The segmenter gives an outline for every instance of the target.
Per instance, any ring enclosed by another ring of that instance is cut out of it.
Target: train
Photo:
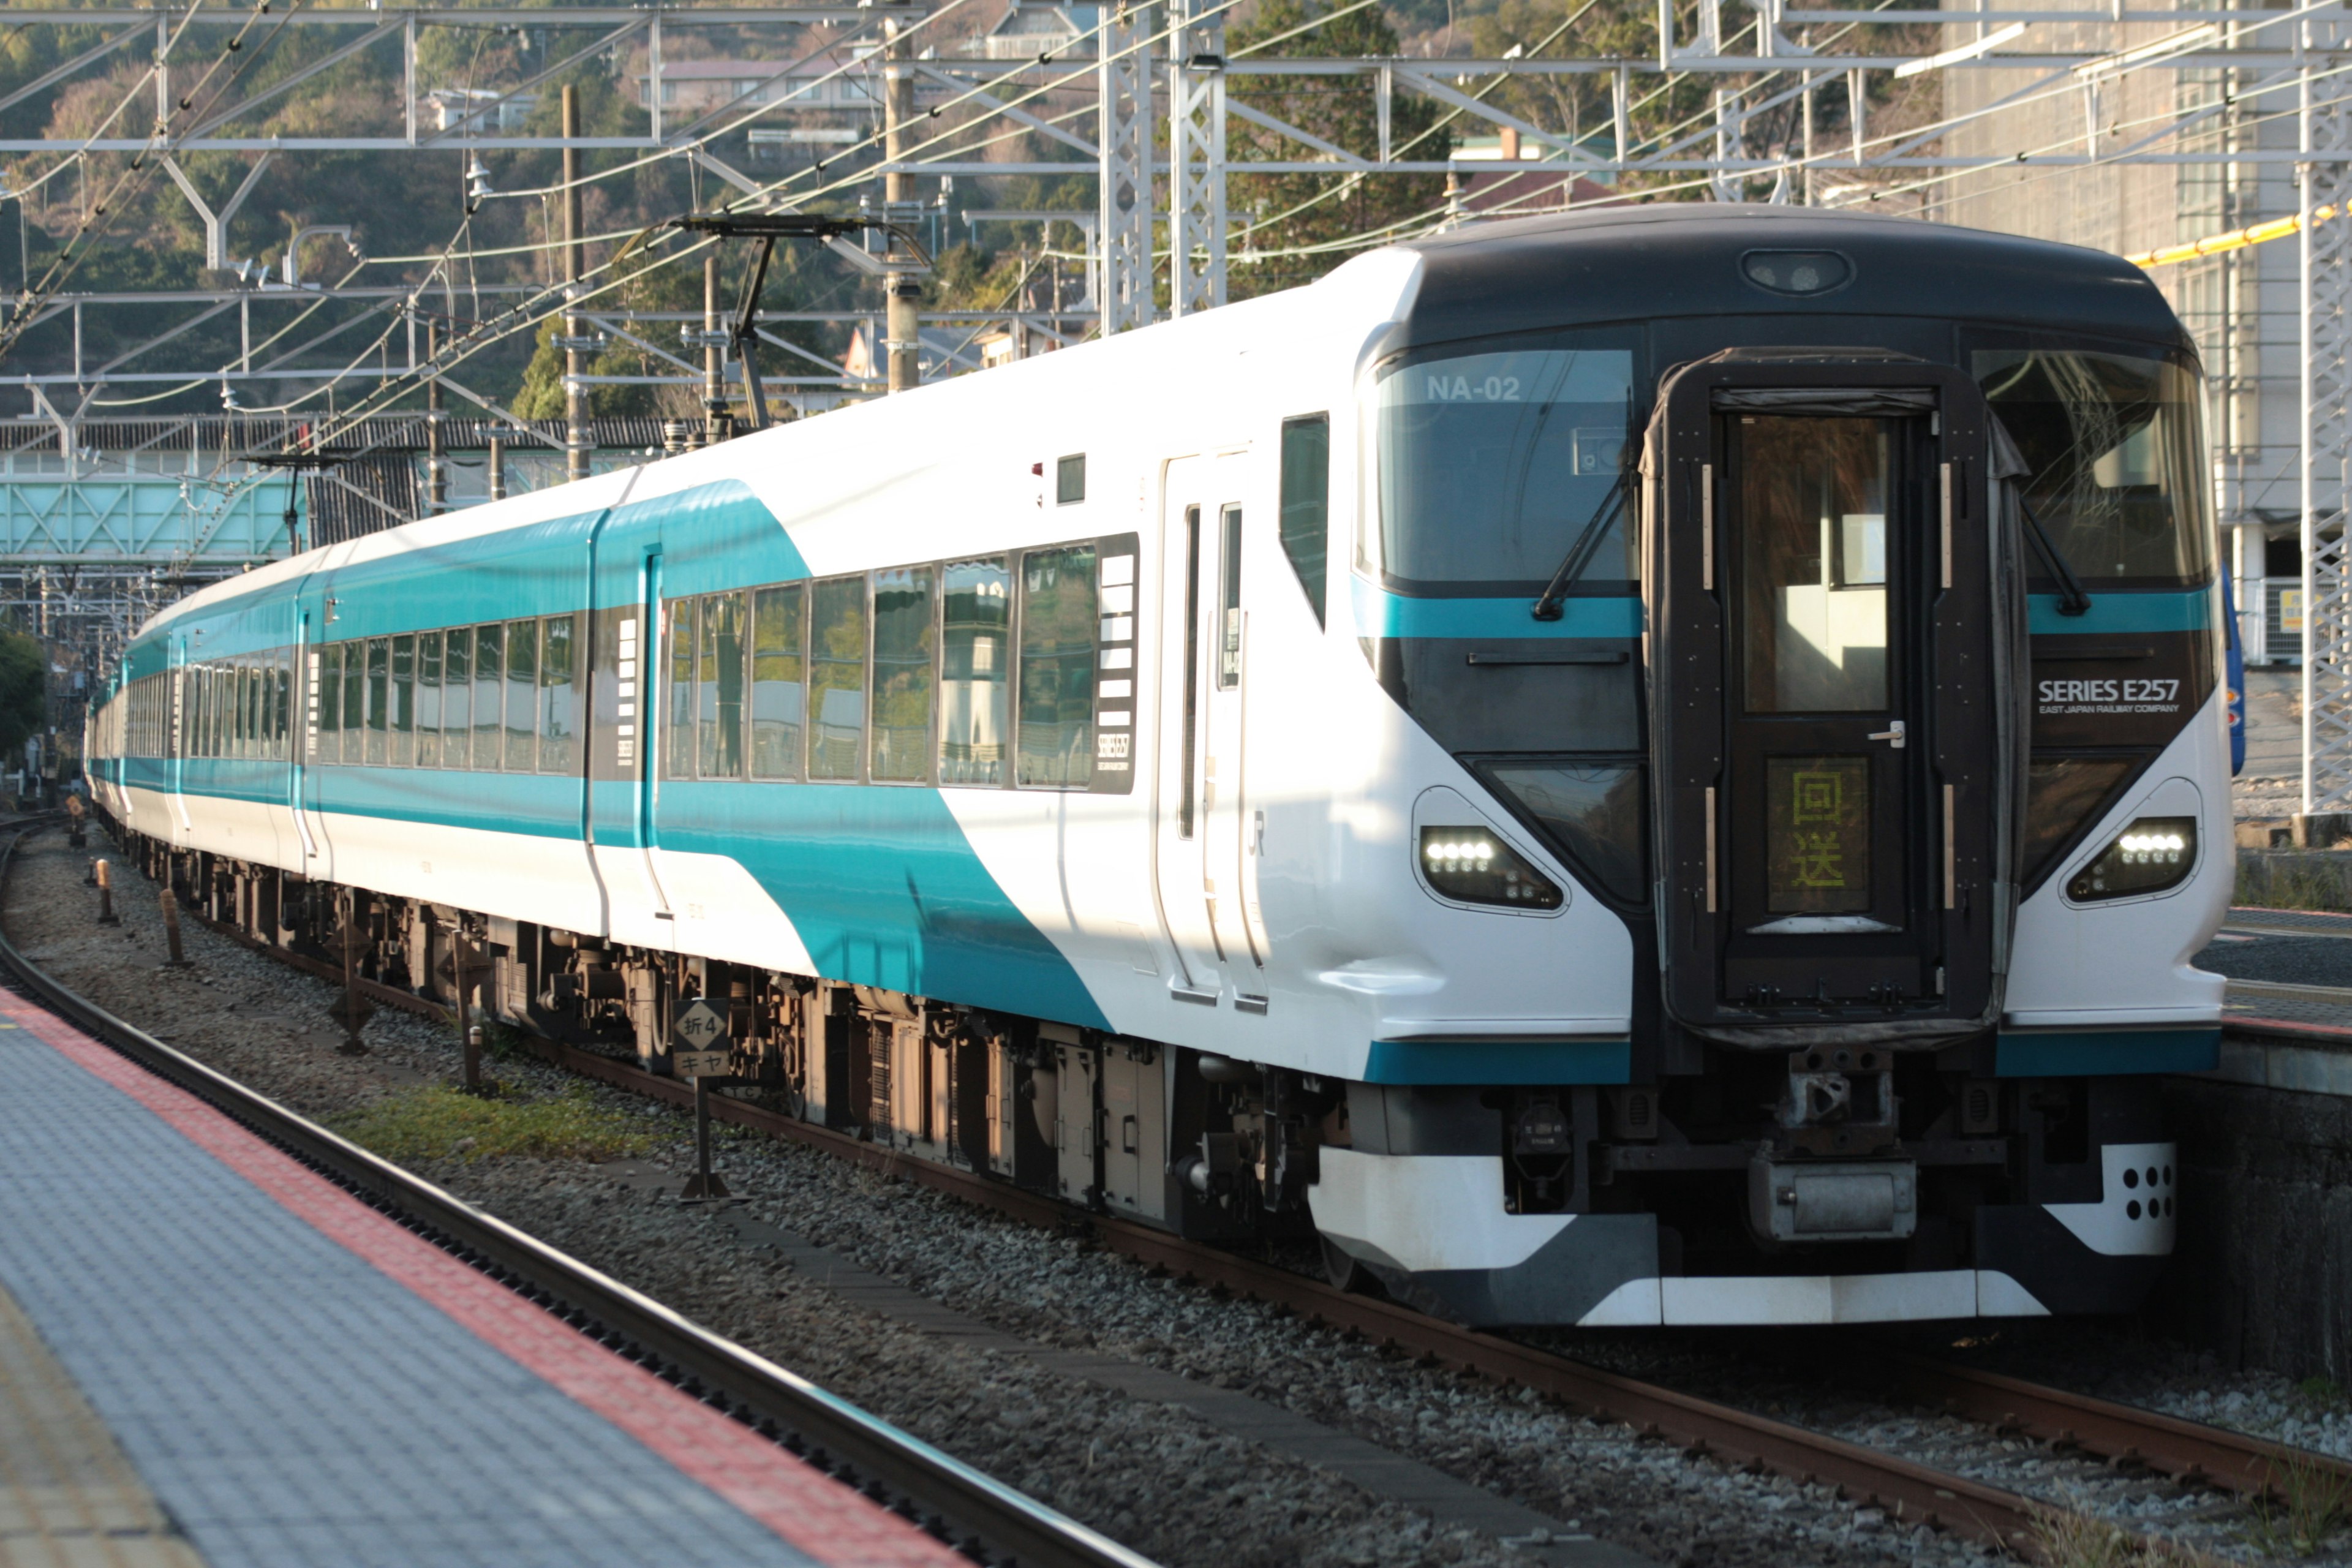
[[[682,1049],[726,1050],[721,1092],[1100,1212],[1230,1246],[1318,1248],[1333,1279],[1475,1324],[1623,1326],[1990,1319],[2131,1309],[2172,1251],[2179,1180],[2161,1081],[2216,1065],[2223,981],[2194,967],[2232,887],[2222,607],[2194,342],[2142,271],[2102,252],[1907,219],[1792,207],[1662,203],[1488,222],[1367,251],[1313,283],[291,556],[185,597],[141,629],[94,707],[84,750],[97,805],[149,868],[223,925],[512,1026],[671,1072]]]

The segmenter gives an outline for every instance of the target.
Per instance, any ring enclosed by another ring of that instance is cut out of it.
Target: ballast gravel
[[[1823,1488],[1734,1471],[1517,1392],[1424,1367],[1255,1303],[1230,1300],[1108,1254],[802,1147],[721,1127],[716,1163],[753,1213],[919,1292],[1032,1342],[1129,1358],[1286,1406],[1442,1469],[1669,1565],[1960,1565],[1996,1561],[1990,1550],[1853,1505]],[[845,1303],[767,1251],[744,1247],[721,1226],[582,1161],[445,1158],[414,1163],[417,1173],[1173,1568],[1525,1563],[1524,1553],[1470,1532],[1433,1532],[1427,1520],[1191,1415],[1042,1371],[1024,1359],[952,1345]],[[341,1031],[325,1015],[339,989],[186,922],[187,969],[164,969],[161,913],[149,883],[118,871],[119,928],[98,927],[83,855],[46,833],[20,848],[5,907],[6,929],[32,959],[99,1004],[309,1116],[330,1117],[456,1070],[454,1030],[388,1009],[366,1026],[367,1057],[337,1055]],[[1556,1348],[2096,1512],[2230,1556],[2253,1555],[2208,1495],[2111,1473],[1915,1409],[1884,1405],[1774,1371],[1705,1335],[1549,1335]],[[599,1084],[590,1092],[655,1142],[646,1161],[682,1173],[692,1167],[689,1115]],[[578,1092],[581,1080],[519,1055],[491,1068],[518,1094]],[[2199,1385],[2208,1402],[2284,1396],[2257,1375],[2207,1372]],[[2142,1358],[2151,1387],[2164,1381],[2162,1355]]]

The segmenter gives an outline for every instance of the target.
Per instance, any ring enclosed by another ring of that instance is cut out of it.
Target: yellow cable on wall
[[[2298,214],[2186,243],[2127,256],[2126,259],[2144,268],[2178,264],[2292,236],[2301,231],[2306,223],[2306,215]],[[2307,216],[2309,223],[2326,222],[2339,216],[2341,209],[2334,205],[2321,205]]]

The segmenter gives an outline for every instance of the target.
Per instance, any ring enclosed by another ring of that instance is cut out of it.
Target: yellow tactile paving
[[[107,1430],[5,1289],[0,1289],[0,1568],[204,1568],[202,1558],[175,1530]]]

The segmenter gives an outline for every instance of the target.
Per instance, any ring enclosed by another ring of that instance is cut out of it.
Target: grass
[[[2242,906],[2288,910],[2342,910],[2352,899],[2346,877],[2316,868],[2241,858],[2232,901]]]
[[[2032,1557],[2049,1568],[2189,1568],[2210,1562],[2205,1557],[2162,1541],[2138,1537],[2113,1523],[2074,1510],[2049,1508],[2040,1510],[2035,1526]]]
[[[530,1100],[514,1098],[510,1086],[495,1085],[493,1093],[477,1097],[451,1085],[436,1084],[405,1090],[331,1121],[332,1129],[380,1156],[395,1161],[518,1157],[603,1161],[643,1152],[649,1141],[623,1114],[599,1105],[589,1085],[575,1085],[555,1096]]]
[[[2318,1553],[2352,1521],[2352,1482],[2312,1461],[2297,1458],[2272,1471],[2270,1487],[2256,1500],[2245,1531],[2248,1541],[2266,1556],[2280,1558],[2304,1558]]]

